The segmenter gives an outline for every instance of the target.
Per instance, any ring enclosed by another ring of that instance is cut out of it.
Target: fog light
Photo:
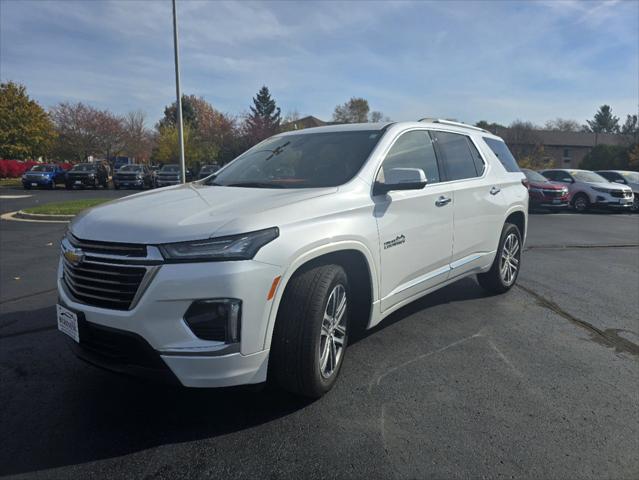
[[[185,321],[191,330],[197,337],[205,340],[220,341],[227,343],[237,343],[240,341],[241,323],[241,301],[236,299],[211,299],[209,300],[200,300],[193,302],[183,317]]]

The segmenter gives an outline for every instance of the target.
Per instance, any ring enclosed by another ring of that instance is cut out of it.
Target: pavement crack
[[[539,305],[553,312],[577,326],[585,330],[590,334],[591,340],[607,347],[612,348],[618,353],[627,353],[639,358],[639,345],[636,344],[618,335],[626,330],[613,328],[602,330],[589,323],[574,316],[563,309],[556,303],[533,290],[518,283],[516,286],[533,297]]]
[[[36,292],[20,296],[7,299],[0,301],[0,305],[25,299],[28,298],[49,293],[56,292],[58,288],[51,288],[53,289],[49,289]]]

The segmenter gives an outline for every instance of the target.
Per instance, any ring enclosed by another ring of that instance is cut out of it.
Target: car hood
[[[301,203],[335,192],[338,188],[306,189],[273,189],[209,186],[198,184],[186,184],[138,194],[113,201],[88,210],[76,217],[69,227],[72,232],[79,239],[118,242],[154,244],[185,241],[246,232],[279,225],[290,220],[292,211],[299,215]]]
[[[601,188],[610,190],[625,191],[629,190],[629,187],[622,185],[610,182],[594,182],[590,183],[589,181],[588,185],[592,187]]]
[[[541,189],[560,190],[564,189],[566,187],[562,184],[557,182],[552,182],[548,181],[550,182],[529,182],[529,185],[533,188]]]

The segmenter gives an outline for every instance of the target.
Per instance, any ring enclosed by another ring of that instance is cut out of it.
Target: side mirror
[[[379,195],[388,193],[389,191],[402,190],[416,190],[423,189],[427,183],[427,179],[423,170],[419,168],[393,168],[386,172],[385,173],[385,182],[375,182],[373,189],[373,195]]]

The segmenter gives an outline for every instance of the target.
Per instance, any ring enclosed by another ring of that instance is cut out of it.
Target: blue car
[[[55,188],[56,184],[65,184],[65,170],[57,165],[51,164],[34,165],[30,170],[24,173],[22,177],[22,182],[24,189],[29,189],[33,187],[43,187],[52,189]]]

